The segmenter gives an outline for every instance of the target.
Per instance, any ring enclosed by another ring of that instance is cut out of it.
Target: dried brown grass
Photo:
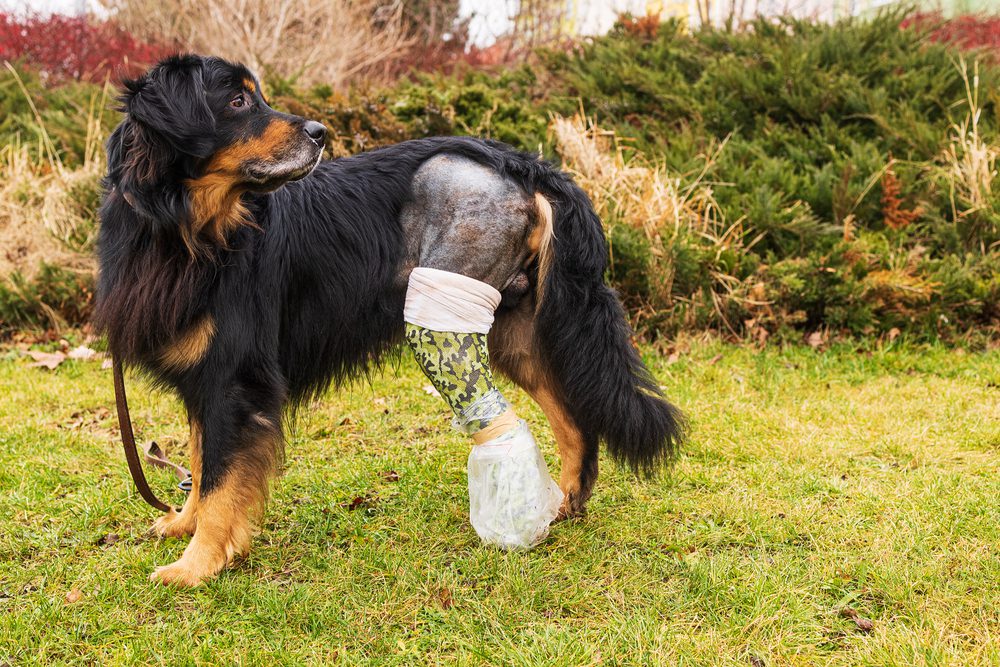
[[[38,147],[13,142],[0,148],[0,278],[16,272],[27,278],[32,277],[43,263],[55,264],[63,268],[82,271],[94,271],[95,265],[92,255],[93,242],[97,227],[95,217],[103,165],[103,138],[99,114],[107,106],[108,88],[91,99],[87,125],[86,149],[82,165],[74,170],[65,166],[50,140],[39,115],[35,112],[41,138]],[[22,92],[35,109],[31,98],[22,85]],[[9,70],[17,74],[9,63],[5,63]]]
[[[260,73],[272,71],[306,85],[320,82],[342,88],[361,76],[378,76],[411,46],[412,38],[407,32],[403,14],[404,4],[397,0],[109,0],[117,21],[134,35],[151,42],[176,44],[181,50],[220,56],[243,63]]]
[[[675,245],[682,243],[694,244],[715,255],[715,264],[726,251],[745,252],[761,238],[747,239],[741,219],[728,224],[714,197],[715,184],[707,178],[726,142],[715,143],[702,157],[702,167],[694,174],[672,175],[664,166],[652,163],[639,155],[628,156],[621,140],[612,131],[601,129],[595,121],[580,113],[570,118],[555,116],[549,124],[564,167],[592,199],[598,214],[610,230],[616,225],[627,225],[641,232],[648,244],[650,276],[648,302],[638,306],[639,320],[691,299],[710,299],[720,322],[735,331],[736,325],[727,321],[725,301],[735,299],[745,302],[752,300],[750,286],[723,271],[710,270],[714,288],[709,295],[701,294],[690,298],[673,294]]]
[[[997,176],[998,162],[1000,158],[1000,147],[987,141],[980,132],[980,123],[982,108],[979,100],[980,90],[979,62],[973,61],[971,78],[968,64],[961,58],[956,66],[965,85],[967,113],[963,121],[952,125],[948,145],[941,156],[952,187],[951,199],[955,220],[969,223],[972,228],[969,233],[976,234],[982,224],[980,213],[997,213],[994,209],[994,182]]]

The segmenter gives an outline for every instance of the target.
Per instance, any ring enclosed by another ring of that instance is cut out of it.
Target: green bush
[[[610,276],[650,335],[704,327],[741,334],[749,323],[788,333],[825,327],[857,335],[881,333],[894,327],[933,337],[996,324],[997,305],[993,271],[998,262],[993,246],[1000,238],[1000,187],[989,206],[963,208],[941,157],[968,111],[958,50],[931,41],[919,30],[898,28],[903,14],[888,12],[870,21],[845,21],[831,26],[796,20],[760,21],[741,33],[710,29],[687,34],[676,21],[662,24],[654,37],[633,33],[624,23],[606,36],[581,43],[571,50],[542,52],[538,64],[497,72],[472,71],[445,77],[422,75],[384,91],[316,102],[307,109],[288,105],[333,126],[337,155],[406,138],[458,133],[488,136],[558,159],[545,132],[551,114],[570,115],[582,109],[621,137],[627,150],[684,175],[697,171],[714,142],[726,141],[709,175],[726,222],[741,224],[743,237],[757,243],[719,255],[713,241],[689,234],[669,247],[674,268],[668,296],[658,289],[647,239],[625,226],[607,220],[613,249]],[[982,135],[996,141],[1000,70],[985,66],[979,73]],[[918,213],[910,225],[895,230],[886,223],[887,206]],[[759,284],[769,305],[761,309],[748,292]],[[899,188],[887,195],[884,185],[891,177]]]
[[[86,160],[88,152],[93,155],[102,136],[106,136],[119,120],[119,114],[110,108],[113,103],[114,89],[84,82],[72,82],[57,86],[46,85],[29,67],[16,67],[16,74],[6,67],[0,67],[0,146],[18,144],[28,146],[37,157],[46,159],[50,157],[44,149],[47,137],[55,151],[55,158],[60,160],[68,167],[78,166]]]

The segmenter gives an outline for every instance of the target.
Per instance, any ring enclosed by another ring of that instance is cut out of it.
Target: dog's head
[[[263,96],[258,79],[245,67],[216,58],[187,55],[171,57],[157,64],[139,78],[125,82],[120,102],[125,118],[108,141],[109,183],[140,215],[162,224],[180,224],[184,240],[192,250],[206,240],[224,243],[227,232],[249,219],[242,197],[247,192],[267,192],[307,175],[320,162],[326,129],[319,123],[273,110]]]

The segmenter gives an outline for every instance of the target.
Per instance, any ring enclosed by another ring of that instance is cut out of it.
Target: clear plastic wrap
[[[468,480],[470,500],[470,517],[473,527],[484,542],[507,550],[532,548],[548,535],[550,523],[555,519],[563,498],[561,490],[550,476],[539,448],[524,421],[520,420],[517,427],[490,441],[473,447],[468,460]]]
[[[499,391],[495,388],[490,390],[452,419],[452,426],[457,430],[468,435],[471,435],[481,430],[506,411],[510,409],[510,405]]]

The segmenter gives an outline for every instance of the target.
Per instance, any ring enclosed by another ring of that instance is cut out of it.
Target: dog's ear
[[[173,148],[182,153],[200,158],[208,157],[212,151],[215,120],[207,101],[201,59],[193,56],[171,58],[161,63],[138,79],[125,81],[125,92],[121,99],[123,109],[133,121],[158,134],[171,144]]]
[[[155,131],[127,116],[109,138],[107,143],[108,173],[115,181],[136,185],[149,184],[157,179],[177,156],[177,152],[167,140]]]
[[[180,219],[176,209],[179,204],[170,197],[163,197],[163,176],[170,173],[170,165],[179,155],[170,144],[157,133],[130,118],[126,117],[112,133],[106,144],[108,168],[105,186],[112,190],[117,190],[136,214],[145,219],[156,221]]]

